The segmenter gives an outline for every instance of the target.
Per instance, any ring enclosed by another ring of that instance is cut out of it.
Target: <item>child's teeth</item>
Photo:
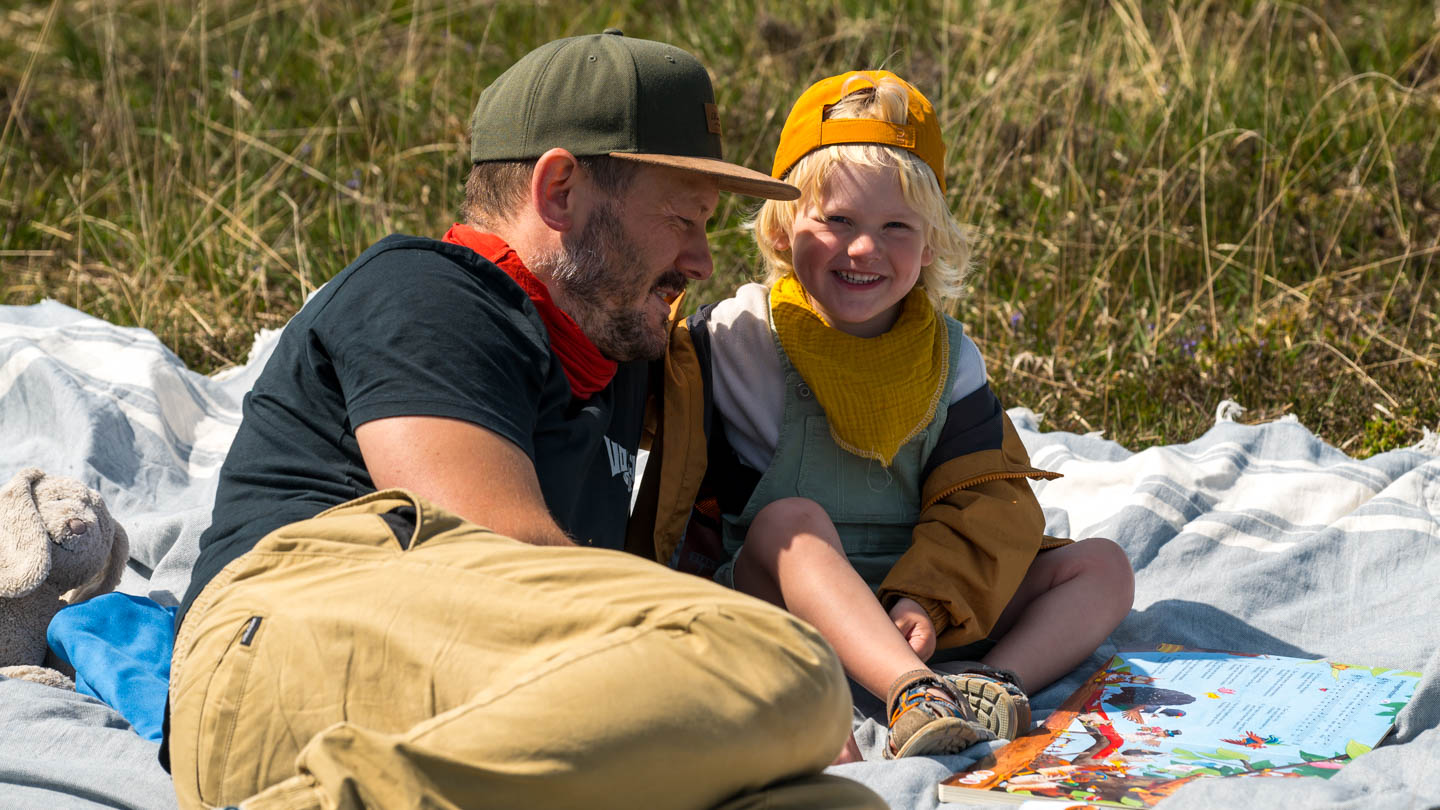
[[[849,283],[856,284],[862,284],[869,283],[878,279],[879,275],[869,274],[854,274],[841,271],[837,271],[837,275]]]

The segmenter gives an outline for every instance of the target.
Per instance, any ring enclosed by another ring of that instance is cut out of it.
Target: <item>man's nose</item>
[[[713,260],[705,233],[702,229],[697,236],[689,240],[676,261],[676,268],[688,278],[695,280],[705,280],[713,274]]]

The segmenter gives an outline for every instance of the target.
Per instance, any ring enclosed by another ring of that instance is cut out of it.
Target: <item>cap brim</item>
[[[718,180],[720,190],[773,200],[794,200],[800,198],[800,191],[797,187],[775,179],[763,173],[720,160],[706,158],[647,153],[611,152],[608,156],[632,161],[696,172],[714,177]]]

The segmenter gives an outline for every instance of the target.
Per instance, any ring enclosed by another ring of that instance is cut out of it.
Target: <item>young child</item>
[[[983,739],[1016,737],[1030,726],[1027,690],[1040,689],[1085,660],[1130,610],[1134,577],[1123,550],[1107,539],[1067,541],[1043,537],[1044,518],[1026,479],[1056,477],[1031,466],[1017,435],[988,386],[982,357],[959,323],[939,311],[942,302],[958,296],[969,248],[944,199],[943,138],[932,105],[915,87],[887,71],[859,71],[821,80],[799,97],[784,126],[772,173],[802,189],[799,201],[766,203],[755,220],[755,236],[770,271],[765,284],[745,284],[735,296],[691,317],[688,330],[710,344],[712,387],[721,434],[737,462],[727,469],[712,456],[709,478],[718,481],[725,561],[715,578],[783,607],[812,623],[834,647],[852,680],[887,702],[890,757],[956,752]],[[989,638],[997,639],[979,661],[952,665],[944,676],[925,665],[936,648],[955,649]],[[839,762],[859,757],[853,741]]]

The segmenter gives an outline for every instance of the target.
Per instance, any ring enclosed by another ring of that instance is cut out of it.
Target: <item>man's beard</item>
[[[656,288],[683,291],[686,281],[684,275],[672,268],[664,273],[656,283],[650,285],[635,242],[628,237],[612,203],[607,203],[594,209],[574,246],[565,247],[538,258],[536,268],[548,271],[548,286],[555,301],[574,321],[605,357],[618,362],[655,359],[663,355],[667,342],[665,323],[656,321],[648,306],[650,296]]]

